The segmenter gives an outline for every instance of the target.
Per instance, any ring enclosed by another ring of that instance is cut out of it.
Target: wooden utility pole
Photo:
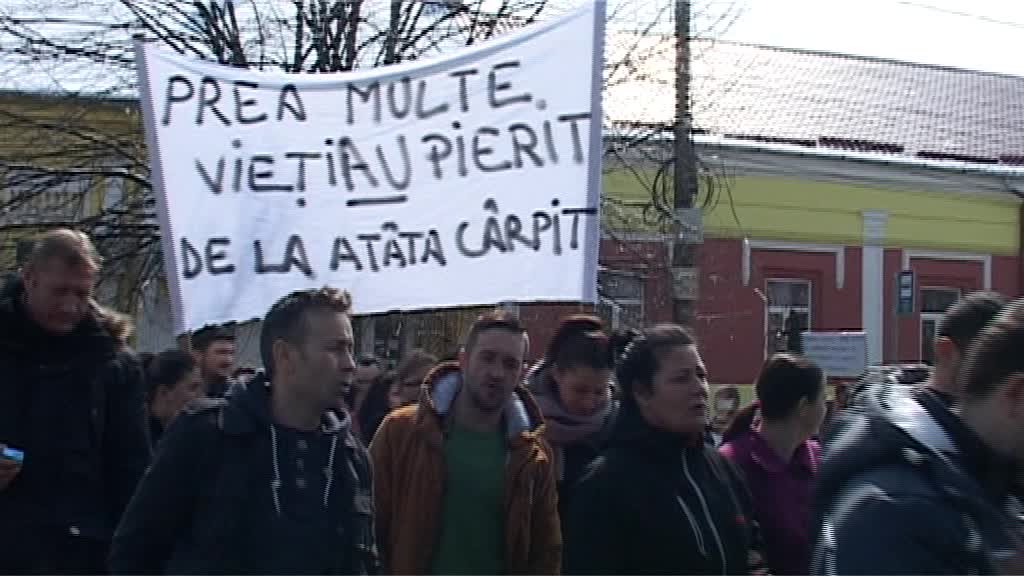
[[[691,136],[692,120],[690,102],[690,28],[691,2],[687,0],[675,0],[676,78],[676,115],[674,129],[674,221],[671,251],[671,268],[673,295],[673,317],[675,322],[687,326],[693,325],[695,302],[697,297],[698,277],[696,269],[696,249],[702,224],[698,215],[695,219],[693,208],[698,191],[697,164]]]
[[[385,41],[385,65],[395,64],[398,60],[397,53],[398,55],[397,45],[399,40],[398,36],[401,19],[401,10],[402,0],[391,0],[390,9],[389,25]]]

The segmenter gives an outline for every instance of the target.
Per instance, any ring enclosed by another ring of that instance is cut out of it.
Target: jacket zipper
[[[707,554],[703,539],[702,533],[693,515],[681,495],[677,495],[677,500],[680,506],[683,510],[688,520],[695,535],[698,549],[702,555],[706,557]]]
[[[689,472],[688,465],[685,453],[682,456],[684,473],[691,486],[692,486],[701,504],[702,508],[718,547],[722,564],[722,575],[726,574],[727,569],[724,548],[719,533],[711,515],[705,499],[700,489]]]

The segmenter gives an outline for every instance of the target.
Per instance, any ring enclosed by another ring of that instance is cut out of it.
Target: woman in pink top
[[[809,574],[811,553],[810,520],[813,483],[817,473],[820,456],[820,445],[810,438],[818,432],[826,412],[824,374],[818,366],[806,358],[785,354],[776,354],[765,363],[756,383],[757,401],[738,412],[724,435],[720,453],[743,470],[753,501],[753,512],[764,536],[766,562],[772,574]]]

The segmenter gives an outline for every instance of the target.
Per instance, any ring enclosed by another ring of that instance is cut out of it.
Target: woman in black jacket
[[[682,326],[662,325],[642,331],[627,347],[617,369],[618,384],[622,390],[622,403],[611,446],[575,489],[565,537],[566,572],[572,574],[747,574],[763,571],[758,530],[752,518],[748,493],[736,469],[704,442],[708,388],[705,368],[692,336]]]
[[[564,530],[573,488],[584,474],[587,468],[606,447],[613,428],[618,405],[612,394],[612,373],[613,361],[611,343],[600,318],[587,315],[574,315],[563,319],[549,344],[544,358],[538,361],[526,377],[526,385],[534,396],[545,418],[544,436],[552,449],[558,488],[559,511]]]

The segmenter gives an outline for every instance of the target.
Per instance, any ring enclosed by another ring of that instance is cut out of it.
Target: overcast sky
[[[695,4],[714,14],[736,4],[739,17],[720,36],[727,39],[754,43],[888,58],[1024,76],[1024,0],[735,0],[695,0]]]
[[[870,56],[1024,76],[1024,0],[693,0],[694,32],[698,35],[759,44]],[[609,0],[609,12],[617,15],[611,27],[637,29],[661,14],[663,24],[658,31],[671,33],[673,0]],[[573,4],[590,0],[548,0],[554,4],[562,3]]]
[[[871,56],[1024,76],[1024,0],[694,0],[694,31],[699,35],[760,44]],[[48,65],[34,64],[29,70],[14,65],[0,53],[0,87],[9,89],[76,88],[102,89],[108,83],[125,84],[121,79],[111,80],[104,67],[52,62]],[[111,17],[114,0],[0,0],[0,12],[19,16],[46,15],[100,19]],[[674,0],[608,0],[610,13],[616,14],[611,29],[638,29],[657,19],[660,25],[657,31],[671,33]],[[548,0],[551,15],[589,0]],[[384,9],[390,0],[373,0],[372,5]],[[262,3],[288,4],[291,0],[257,0]]]

